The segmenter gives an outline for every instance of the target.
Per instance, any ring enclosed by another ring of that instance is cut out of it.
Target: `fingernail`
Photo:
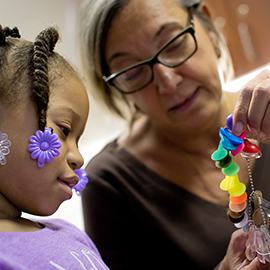
[[[235,125],[234,130],[234,134],[238,136],[240,136],[242,132],[243,128],[243,126],[242,122],[237,122]]]

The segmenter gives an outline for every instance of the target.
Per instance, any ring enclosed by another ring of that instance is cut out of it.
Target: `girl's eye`
[[[68,136],[70,132],[70,129],[66,127],[60,126],[60,128],[62,132],[65,136]]]

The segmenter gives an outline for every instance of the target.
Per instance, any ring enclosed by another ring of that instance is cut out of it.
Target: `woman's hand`
[[[263,70],[261,73],[251,80],[241,89],[239,97],[235,107],[234,114],[234,127],[233,131],[235,135],[239,136],[243,131],[247,129],[247,137],[255,139],[263,143],[270,143],[270,80],[270,70]]]
[[[245,246],[248,235],[249,234],[245,233],[240,229],[240,230],[235,231],[232,235],[229,246],[228,245],[227,253],[223,260],[220,264],[218,270],[261,270],[270,269],[270,265],[269,263],[263,264],[256,258],[251,261],[248,260],[245,255]]]

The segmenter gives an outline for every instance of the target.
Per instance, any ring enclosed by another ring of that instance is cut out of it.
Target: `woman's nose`
[[[69,150],[68,157],[68,163],[69,165],[73,170],[81,168],[84,163],[84,160],[80,152],[77,147],[78,146],[74,146],[72,150],[70,152]]]
[[[175,92],[179,83],[183,80],[183,78],[180,74],[176,74],[175,70],[176,69],[167,67],[159,63],[158,63],[153,66],[154,77],[154,81],[159,89],[159,93],[162,94],[170,94]]]

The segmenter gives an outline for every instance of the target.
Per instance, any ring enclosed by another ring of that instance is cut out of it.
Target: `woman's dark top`
[[[86,169],[89,177],[89,183],[82,196],[86,231],[97,246],[105,263],[113,270],[137,270],[145,269],[149,270],[160,269],[164,270],[173,269],[213,269],[224,257],[232,233],[236,228],[227,219],[226,211],[227,207],[208,202],[194,195],[177,185],[163,178],[149,169],[123,148],[119,148],[115,140],[106,146],[98,155],[91,160]],[[256,161],[253,174],[255,188],[263,191],[264,198],[270,200],[270,190],[268,178],[270,173],[270,146],[260,145],[263,154],[262,158]]]

